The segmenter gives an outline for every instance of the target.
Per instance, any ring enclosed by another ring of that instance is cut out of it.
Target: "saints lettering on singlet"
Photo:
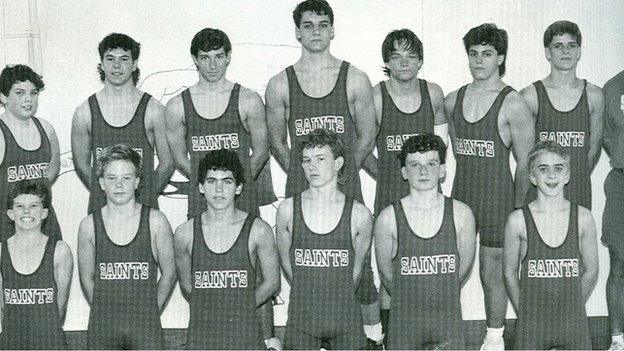
[[[401,257],[401,275],[425,275],[448,274],[454,273],[456,270],[456,259],[455,254],[441,254],[443,255],[421,256]]]
[[[416,133],[414,134],[413,134],[390,135],[386,136],[386,150],[389,151],[401,151],[404,142],[411,137],[414,136],[419,135]]]
[[[96,158],[100,158],[98,157],[100,156],[102,151],[104,148],[100,147],[98,147],[95,149],[96,153]],[[143,155],[143,149],[141,148],[133,148],[133,150],[137,152],[142,158]]]
[[[345,249],[295,249],[294,251],[295,265],[303,267],[345,267],[349,266],[349,251]]]
[[[491,158],[495,157],[494,142],[489,140],[477,140],[456,138],[456,153],[462,155],[474,156]]]
[[[149,262],[121,262],[105,263],[103,262],[99,264],[100,272],[100,280],[145,280],[149,279]]]
[[[327,115],[325,116],[309,117],[299,118],[295,119],[295,132],[296,136],[301,136],[306,135],[312,131],[316,129],[327,129],[332,131],[338,134],[344,134],[345,131],[344,116]]]
[[[194,283],[194,288],[199,289],[215,289],[238,288],[248,288],[248,274],[247,270],[219,270],[217,271],[194,271],[195,280]]]
[[[47,161],[42,163],[28,164],[22,165],[10,166],[7,170],[7,182],[15,182],[25,180],[39,179],[47,177],[47,169],[49,164]]]
[[[559,144],[564,147],[577,147],[581,148],[584,146],[585,132],[571,131],[559,131],[555,132],[540,132],[539,135],[540,141],[544,141],[548,140],[557,142]]]
[[[527,276],[530,278],[552,278],[575,277],[579,276],[579,259],[540,259],[538,260],[528,260],[528,267]]]
[[[52,304],[54,301],[54,288],[32,288],[14,289],[4,288],[4,298],[5,304],[18,305],[33,305]]]
[[[206,135],[198,136],[191,136],[191,143],[192,151],[208,151],[224,149],[236,149],[240,147],[240,145],[238,133],[227,133],[223,134]]]

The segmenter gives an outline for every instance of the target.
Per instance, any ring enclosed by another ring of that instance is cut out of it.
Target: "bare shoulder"
[[[516,91],[511,91],[505,98],[502,105],[501,110],[505,110],[504,111],[503,115],[509,117],[517,118],[528,117],[532,116],[530,108],[526,100]]]
[[[180,93],[169,100],[166,105],[166,109],[169,113],[180,114],[178,113],[183,114],[183,102],[182,98],[181,93]]]
[[[177,238],[182,237],[186,237],[192,235],[193,232],[194,218],[192,218],[187,221],[179,225],[175,230],[174,236]]]
[[[152,114],[157,113],[161,114],[165,111],[165,107],[161,102],[157,100],[153,97],[151,97],[148,102],[147,104],[146,111],[147,114]]]
[[[256,217],[252,225],[251,230],[251,234],[260,238],[267,238],[270,236],[272,239],[272,230],[271,226],[262,219],[258,217]]]
[[[587,96],[590,104],[596,105],[598,104],[602,104],[604,100],[604,94],[602,89],[596,85],[588,82],[587,85]]]
[[[594,218],[590,210],[587,208],[579,205],[578,208],[578,221],[581,226],[585,228],[595,227],[595,223]]]
[[[453,91],[447,95],[444,99],[445,109],[446,107],[447,112],[449,112],[454,109],[459,89]]]
[[[290,197],[283,200],[278,207],[277,214],[278,218],[285,219],[291,218],[292,216],[294,203],[292,197]]]
[[[266,89],[266,92],[280,95],[288,92],[288,81],[286,71],[282,70],[268,81]]]
[[[532,83],[519,91],[519,94],[524,98],[530,101],[538,99],[537,98],[537,92],[535,87]]]
[[[53,132],[55,135],[55,130],[51,123],[45,119],[40,117],[37,117],[37,118],[40,122],[42,126],[48,135],[52,134]]]
[[[359,223],[367,221],[372,221],[372,215],[369,209],[363,204],[356,200],[354,200],[353,205],[352,212],[352,216],[354,220],[357,223]]]
[[[373,93],[375,98],[380,98],[381,96],[381,82],[380,82],[373,86]]]
[[[168,220],[164,214],[159,210],[152,208],[150,208],[149,218],[150,224],[150,226],[156,225],[159,226],[166,225],[170,225]]]
[[[353,88],[358,88],[360,85],[369,86],[371,85],[368,75],[364,72],[355,66],[350,63],[348,70],[347,79],[348,85],[355,87]]]
[[[393,205],[389,205],[381,211],[375,220],[376,225],[382,225],[385,227],[392,224],[396,223],[396,219],[395,214],[394,207]]]
[[[72,255],[70,248],[68,244],[61,240],[56,241],[54,256],[55,256],[55,260],[64,258]]]
[[[90,123],[91,114],[89,105],[88,100],[84,100],[81,104],[77,106],[74,112],[73,119],[73,123]]]
[[[79,238],[87,239],[95,237],[94,236],[94,227],[93,216],[94,215],[90,214],[89,215],[82,219],[79,225],[79,229],[78,234]]]
[[[436,83],[429,81],[427,81],[427,87],[429,91],[430,96],[432,100],[437,100],[442,101],[444,100],[444,96],[443,89]]]
[[[508,216],[507,225],[507,227],[515,232],[521,231],[522,232],[526,232],[526,226],[522,209],[516,209]]]
[[[466,204],[458,200],[453,200],[453,210],[456,215],[456,217],[465,220],[470,219],[474,220],[474,217],[472,209]]]
[[[239,95],[239,104],[244,107],[250,107],[255,106],[259,104],[263,105],[263,101],[260,95],[255,91],[241,85]]]

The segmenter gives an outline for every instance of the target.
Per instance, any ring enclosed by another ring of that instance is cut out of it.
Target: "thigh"
[[[366,337],[361,326],[358,328],[354,328],[341,334],[337,335],[331,339],[331,343],[332,349],[339,350],[361,350],[365,349],[367,342]]]
[[[284,349],[291,350],[304,350],[319,349],[321,346],[321,338],[317,337],[307,334],[301,330],[291,326],[287,326],[284,338]]]

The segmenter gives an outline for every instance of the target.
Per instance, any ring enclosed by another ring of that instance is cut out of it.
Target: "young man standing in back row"
[[[581,55],[581,33],[576,23],[562,20],[553,23],[545,31],[543,40],[545,55],[550,64],[550,74],[545,78],[535,82],[520,92],[527,102],[536,121],[536,141],[551,140],[570,150],[570,165],[571,177],[570,182],[565,188],[565,197],[572,202],[591,209],[591,172],[600,155],[603,124],[604,97],[600,88],[577,77],[576,69]],[[536,199],[536,188],[531,185],[526,203]]]
[[[307,0],[298,4],[293,13],[296,39],[301,43],[301,57],[297,62],[269,80],[266,90],[267,118],[273,155],[287,175],[285,197],[291,197],[309,188],[299,161],[301,153],[301,138],[313,130],[322,128],[334,131],[348,150],[345,156],[344,172],[338,180],[339,189],[345,194],[363,203],[359,174],[359,169],[374,147],[377,128],[371,83],[365,73],[347,62],[334,57],[330,51],[330,44],[334,37],[334,15],[331,6],[324,0]],[[369,257],[358,290],[358,297],[363,309],[364,325],[377,325],[377,331],[370,331],[371,338],[380,341],[381,331],[379,320],[378,294],[375,286]],[[288,136],[290,141],[290,148],[287,143]]]
[[[77,107],[73,116],[71,138],[73,160],[77,174],[90,191],[88,214],[106,205],[106,197],[98,183],[97,159],[102,150],[106,147],[121,143],[127,143],[140,154],[142,159],[142,174],[137,201],[153,208],[158,208],[158,196],[168,183],[174,170],[174,166],[166,140],[164,124],[164,107],[148,94],[141,91],[136,87],[139,77],[138,61],[140,53],[140,44],[125,34],[111,33],[99,43],[98,48],[101,61],[98,65],[101,80],[104,84],[103,89],[89,97],[86,101]],[[158,166],[154,167],[155,150],[158,157]]]
[[[470,30],[463,38],[473,82],[449,94],[444,101],[455,158],[457,162],[452,197],[469,205],[474,213],[480,238],[480,276],[484,292],[487,323],[487,330],[482,349],[504,350],[503,331],[508,300],[503,277],[503,258],[504,228],[507,217],[514,209],[522,206],[528,185],[527,157],[534,140],[534,121],[526,104],[520,95],[500,79],[504,75],[507,49],[507,33],[493,24],[483,24]],[[509,154],[511,150],[517,163],[514,179],[509,166]]]

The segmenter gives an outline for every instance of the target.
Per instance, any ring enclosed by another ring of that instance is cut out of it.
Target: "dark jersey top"
[[[293,219],[292,242],[289,254],[292,271],[292,279],[287,327],[294,327],[312,336],[330,338],[345,332],[352,331],[354,325],[361,327],[361,310],[355,294],[353,275],[355,252],[352,244],[351,225],[351,214],[354,200],[348,197],[345,198],[345,203],[339,223],[333,230],[326,234],[319,234],[312,231],[304,221],[301,203],[301,197],[298,193],[293,199]]]
[[[100,210],[93,213],[95,233],[95,281],[87,337],[89,348],[163,348],[164,343],[157,300],[157,265],[152,253],[149,221],[150,207],[142,206],[140,222],[136,235],[129,244],[119,245],[111,240],[106,231]]]
[[[452,197],[469,205],[475,214],[477,225],[482,236],[481,243],[486,246],[502,246],[504,229],[507,217],[514,210],[514,189],[513,180],[509,164],[510,147],[504,144],[500,136],[498,128],[498,117],[505,98],[514,89],[508,86],[501,91],[484,117],[473,123],[466,121],[463,111],[463,100],[467,85],[459,89],[452,116],[455,132],[454,149],[456,161],[456,172],[453,186]],[[495,238],[488,238],[489,234],[497,234]]]
[[[214,119],[207,119],[198,114],[194,106],[189,88],[182,92],[186,130],[186,144],[190,157],[191,165],[189,202],[187,217],[191,218],[201,214],[206,208],[205,199],[198,189],[199,180],[197,174],[200,161],[209,151],[221,149],[230,149],[236,152],[244,169],[246,181],[242,192],[236,201],[236,206],[247,213],[259,214],[259,204],[255,185],[251,176],[250,152],[251,148],[251,138],[241,121],[239,110],[239,100],[240,84],[234,84],[226,109],[222,115]]]
[[[398,109],[388,92],[385,82],[379,82],[382,95],[382,113],[380,129],[376,144],[379,162],[378,163],[379,173],[376,185],[375,208],[375,215],[379,214],[383,209],[409,193],[409,184],[402,178],[400,162],[398,158],[404,142],[410,137],[418,134],[434,132],[434,115],[426,80],[419,79],[421,99],[421,103],[418,109],[412,113],[405,113]]]
[[[91,182],[92,186],[89,201],[89,213],[92,213],[106,205],[106,196],[99,186],[98,164],[97,159],[103,149],[107,147],[122,143],[128,144],[142,156],[142,170],[137,201],[153,208],[158,208],[158,196],[155,189],[154,146],[150,144],[145,127],[145,114],[148,103],[151,97],[148,93],[144,93],[131,120],[126,125],[118,127],[110,125],[103,117],[96,95],[90,96],[88,100],[91,116],[91,151],[92,163]]]
[[[442,348],[465,349],[462,320],[460,297],[461,283],[459,279],[459,255],[458,251],[452,199],[445,197],[443,218],[439,231],[431,238],[421,238],[410,227],[400,199],[393,204],[395,213],[397,229],[397,253],[393,261],[394,283],[391,306],[388,342],[388,347],[394,349],[424,349],[427,344],[436,344]]]
[[[230,249],[222,253],[216,253],[207,246],[202,228],[201,214],[193,219],[193,238],[192,261],[193,284],[190,302],[190,318],[186,345],[188,349],[265,349],[255,301],[255,270],[249,255],[249,236],[255,217],[248,215],[235,242]]]
[[[537,93],[538,105],[538,114],[536,124],[536,142],[547,140],[555,141],[567,149],[570,155],[570,181],[564,189],[565,198],[591,210],[591,166],[588,160],[588,156],[590,145],[590,113],[587,95],[587,82],[584,81],[585,86],[582,94],[577,104],[572,110],[565,112],[557,110],[552,104],[542,81],[535,81],[534,85]],[[526,201],[527,205],[536,198],[536,188],[532,184]]]
[[[2,332],[0,336],[0,349],[67,349],[67,344],[62,329],[58,306],[58,292],[54,274],[54,254],[57,241],[50,237],[46,244],[44,254],[38,268],[31,274],[21,274],[14,268],[6,240],[2,242],[2,253],[0,264],[2,279],[4,302],[4,309],[2,321]]]
[[[41,123],[36,117],[32,117],[41,137],[41,144],[36,150],[27,150],[22,148],[17,142],[9,128],[1,119],[0,126],[5,142],[5,149],[4,158],[0,166],[0,240],[4,240],[13,235],[15,230],[14,225],[7,214],[7,200],[12,188],[16,182],[24,180],[34,180],[44,182],[48,187],[50,186],[47,176],[47,170],[51,157],[51,148],[49,139]],[[55,240],[62,239],[61,230],[54,211],[50,203],[49,213],[42,226],[42,232]]]
[[[552,247],[546,244],[539,233],[529,207],[523,207],[527,233],[527,251],[522,263],[520,278],[520,297],[515,349],[591,349],[589,329],[581,287],[582,264],[579,246],[578,219],[578,205],[570,204],[569,224],[565,240],[559,247]]]
[[[289,87],[290,114],[288,121],[288,127],[291,147],[289,168],[287,176],[285,197],[291,197],[306,190],[308,186],[301,163],[301,148],[300,141],[301,137],[316,129],[323,128],[336,132],[348,151],[339,181],[339,189],[345,194],[363,203],[359,175],[353,154],[357,137],[355,125],[349,109],[346,86],[349,63],[343,60],[336,83],[332,91],[324,97],[316,98],[306,95],[302,89],[293,67],[289,66],[286,70]]]

